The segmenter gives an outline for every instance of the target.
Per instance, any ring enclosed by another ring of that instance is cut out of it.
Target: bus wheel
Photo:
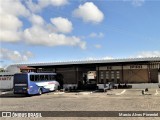
[[[38,91],[38,94],[41,95],[42,93],[42,89],[41,87]]]

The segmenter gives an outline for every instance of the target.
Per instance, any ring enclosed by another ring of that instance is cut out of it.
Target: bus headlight
[[[27,91],[31,88],[34,86],[29,86],[27,90]]]

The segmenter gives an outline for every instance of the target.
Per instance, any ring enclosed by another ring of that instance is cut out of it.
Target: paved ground
[[[17,95],[13,95],[12,92],[1,92],[0,99],[0,111],[160,111],[160,89],[149,89],[149,91],[143,95],[142,94],[142,90],[138,89],[113,89],[115,90],[111,90],[104,93],[86,92],[74,92],[70,93],[56,92],[47,93],[40,96],[36,96],[28,97]],[[79,120],[94,119],[92,120],[103,119],[111,120],[114,119],[121,119],[123,118],[109,117],[111,118],[99,117],[101,118],[96,117],[96,118],[92,117],[86,118],[82,117],[78,118],[73,117],[69,118],[59,118],[55,117],[53,118],[45,118],[46,119],[55,119],[60,120],[64,119],[75,120],[75,119]],[[153,120],[159,120],[159,118],[154,117],[156,118],[132,117],[125,117],[124,120],[144,120],[142,119],[148,120],[152,119]],[[26,118],[29,119],[34,119],[32,118]],[[44,118],[43,118],[39,118],[43,120]],[[19,118],[17,119],[22,119],[23,118]]]

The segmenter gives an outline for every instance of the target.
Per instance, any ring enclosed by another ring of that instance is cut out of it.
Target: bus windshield
[[[14,84],[22,84],[27,83],[28,79],[27,81],[27,74],[15,74],[14,77]]]

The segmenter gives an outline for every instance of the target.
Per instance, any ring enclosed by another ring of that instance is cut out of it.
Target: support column
[[[97,78],[97,85],[99,82],[99,65],[96,66]]]
[[[75,73],[76,71],[76,82],[78,86],[78,76],[79,78],[78,73],[78,67],[77,65],[75,69],[76,69]]]
[[[150,70],[150,64],[147,64],[148,72],[148,83],[151,83]]]
[[[122,82],[124,82],[124,74],[123,67],[123,63],[122,66],[122,70],[121,68],[122,72],[121,71],[122,78]]]

